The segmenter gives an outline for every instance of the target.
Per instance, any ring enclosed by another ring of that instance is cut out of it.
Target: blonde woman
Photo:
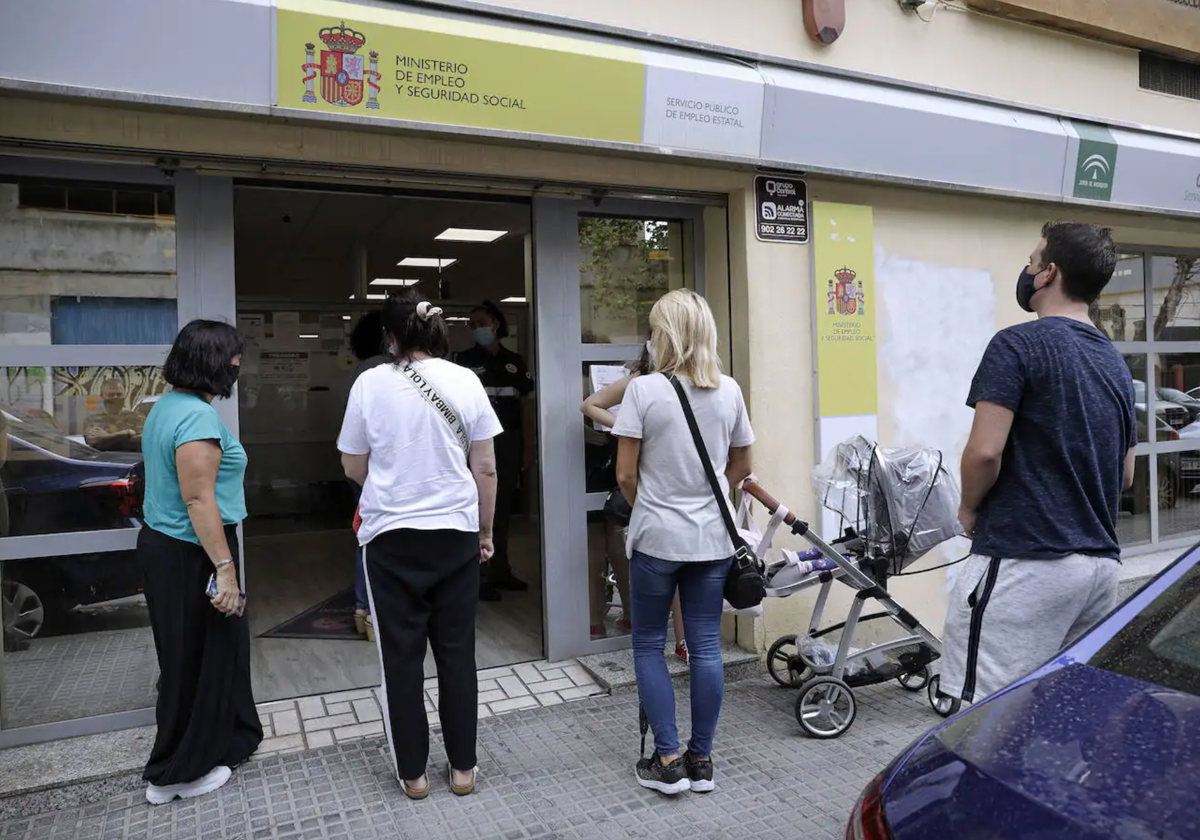
[[[751,473],[751,446],[754,439],[739,385],[720,371],[715,321],[706,302],[694,292],[679,289],[662,297],[650,314],[652,352],[656,357],[656,372],[629,381],[613,433],[618,437],[617,479],[623,493],[634,505],[626,543],[631,563],[633,646],[639,697],[655,738],[655,755],[639,760],[635,771],[640,785],[670,795],[691,789],[705,793],[714,789],[711,748],[723,698],[724,676],[720,648],[723,590],[734,551],[671,379],[678,379],[695,415],[705,449],[727,498],[729,487],[740,485]],[[691,735],[686,754],[681,751],[675,720],[675,698],[664,655],[668,611],[678,587],[690,659]]]
[[[587,398],[581,406],[582,413],[595,424],[611,428],[616,424],[616,416],[610,409],[621,404],[628,386],[634,378],[654,372],[654,360],[651,353],[651,344],[648,340],[638,360],[628,365],[629,375],[600,389]],[[617,630],[631,630],[631,603],[629,583],[629,564],[625,546],[625,529],[613,521],[605,521],[606,558],[611,566],[621,600],[622,614],[616,621]],[[591,631],[594,639],[605,636],[604,617],[607,607],[604,596],[604,568],[594,568],[590,570],[591,585]],[[675,656],[688,662],[688,652],[678,593],[671,604],[675,643]],[[603,555],[596,558],[602,564],[604,559]]]

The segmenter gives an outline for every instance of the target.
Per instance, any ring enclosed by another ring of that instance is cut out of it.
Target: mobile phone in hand
[[[211,600],[217,596],[219,592],[218,586],[216,580],[215,575],[211,575],[205,591],[206,596]],[[240,616],[244,613],[246,598],[245,593],[239,593],[239,602],[236,614]]]

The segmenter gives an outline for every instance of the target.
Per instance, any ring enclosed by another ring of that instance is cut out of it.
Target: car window
[[[24,441],[61,457],[84,460],[97,457],[100,453],[91,447],[68,438],[46,420],[24,414],[14,414],[4,410],[5,418],[8,422],[7,432],[12,438]]]
[[[1135,398],[1136,403],[1143,403],[1147,402],[1147,395],[1145,382],[1134,380]]]
[[[1195,565],[1123,628],[1090,659],[1089,665],[1149,683],[1200,696],[1200,565]]]

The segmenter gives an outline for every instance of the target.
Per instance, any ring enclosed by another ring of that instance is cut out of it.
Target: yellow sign
[[[642,141],[646,69],[638,50],[599,43],[385,8],[324,0],[279,0],[277,19],[277,104],[288,108],[634,143]]]
[[[811,226],[816,273],[815,294],[819,416],[824,417],[872,415],[877,412],[877,379],[876,310],[872,207],[813,202]]]

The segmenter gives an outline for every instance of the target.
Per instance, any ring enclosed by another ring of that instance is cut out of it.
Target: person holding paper
[[[594,426],[611,432],[629,383],[638,377],[654,372],[653,344],[647,339],[639,359],[626,365],[627,375],[596,390],[581,406],[581,410]],[[607,561],[612,567],[621,601],[623,613],[616,623],[618,630],[629,631],[631,627],[630,610],[629,560],[625,548],[625,527],[609,520],[606,524]],[[589,576],[592,585],[590,593],[591,633],[593,638],[601,638],[606,635],[604,620],[607,605],[604,596],[604,569],[591,569]],[[686,662],[688,655],[679,596],[677,591],[672,604],[673,627],[676,641],[676,656]],[[615,437],[613,443],[615,463]]]

